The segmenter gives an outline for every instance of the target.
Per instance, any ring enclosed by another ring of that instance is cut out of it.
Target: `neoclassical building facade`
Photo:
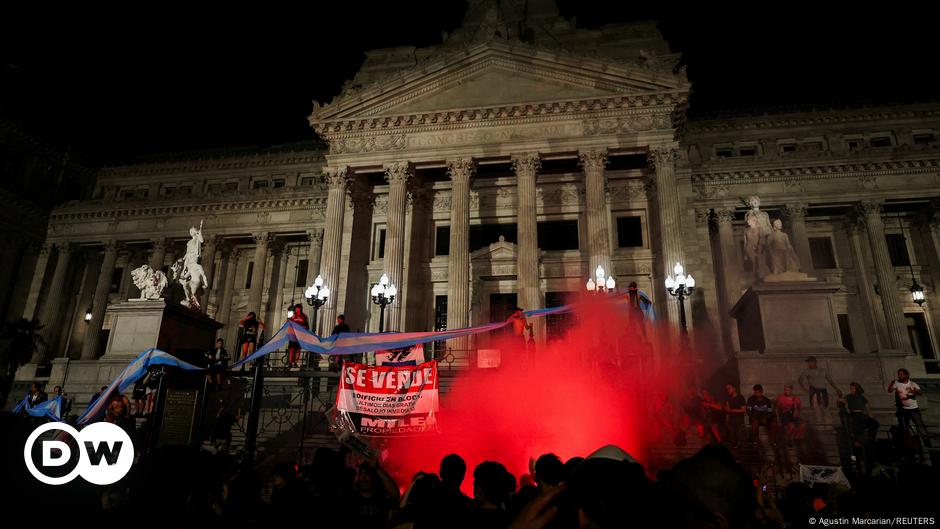
[[[838,358],[895,358],[872,368],[871,381],[893,364],[904,364],[924,377],[937,372],[936,339],[940,324],[935,286],[940,278],[940,104],[835,108],[687,118],[690,83],[653,23],[615,24],[595,30],[577,29],[545,3],[522,19],[479,4],[441,45],[425,48],[403,47],[370,51],[360,71],[329,104],[315,104],[309,120],[324,145],[294,145],[261,151],[178,157],[100,170],[92,199],[68,203],[53,210],[22,313],[45,322],[47,343],[17,379],[36,379],[36,366],[51,362],[95,362],[105,352],[114,304],[136,295],[129,271],[142,264],[166,268],[182,250],[190,227],[202,223],[206,241],[201,258],[209,280],[203,310],[223,326],[221,335],[234,342],[240,317],[253,310],[273,329],[285,320],[287,304],[301,301],[305,287],[319,274],[333,293],[319,314],[318,331],[328,334],[336,314],[344,313],[352,330],[378,331],[378,310],[369,300],[370,287],[385,272],[400,292],[387,312],[386,330],[428,330],[463,327],[505,318],[513,304],[532,309],[564,303],[600,265],[622,285],[634,281],[653,298],[659,318],[676,325],[679,309],[661,285],[675,262],[682,262],[698,281],[686,315],[707,372],[756,352],[743,350],[732,308],[754,281],[743,260],[744,198],[757,195],[772,218],[781,218],[806,273],[838,287],[832,296],[843,348]],[[457,364],[473,365],[472,348],[485,345],[485,339],[450,345]],[[915,305],[909,291],[913,277],[925,288],[928,303]],[[537,338],[544,341],[561,331],[551,321],[539,323]]]

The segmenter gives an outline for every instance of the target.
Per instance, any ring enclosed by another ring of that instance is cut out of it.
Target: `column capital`
[[[581,166],[584,171],[599,170],[603,170],[609,162],[606,149],[592,149],[579,151],[579,166]]]
[[[59,241],[54,244],[60,253],[63,252],[71,254],[77,249],[77,246],[70,241]]]
[[[171,245],[165,237],[153,239],[151,241],[154,250],[164,250]]]
[[[842,221],[842,227],[847,234],[851,235],[858,232],[863,232],[865,229],[865,218],[860,208],[855,207],[846,214]]]
[[[349,172],[347,167],[341,167],[337,168],[326,168],[323,173],[323,177],[329,189],[345,189],[348,184],[348,176]]]
[[[538,153],[525,153],[521,154],[513,155],[511,157],[513,169],[516,174],[530,174],[535,175],[541,167],[541,161]]]
[[[719,224],[731,224],[734,220],[734,212],[735,212],[733,208],[714,208],[714,217],[718,225]]]
[[[272,238],[269,232],[257,232],[252,234],[252,238],[253,238],[256,244],[260,245],[262,244],[267,245],[271,242]]]
[[[115,254],[123,248],[123,244],[121,242],[111,239],[113,240],[107,240],[103,242],[103,251],[106,253],[113,253]]]
[[[413,173],[413,168],[411,163],[407,161],[403,161],[401,162],[393,162],[384,166],[384,178],[389,184],[394,185],[396,184],[403,185],[409,180]]]
[[[318,246],[322,246],[324,234],[324,229],[306,229],[305,232],[308,241]]]
[[[865,216],[881,216],[883,200],[877,199],[870,200],[862,200],[856,205],[858,212]]]
[[[930,200],[929,204],[919,211],[914,217],[914,223],[919,228],[936,231],[940,231],[940,199],[935,199]]]
[[[476,167],[475,161],[471,158],[456,158],[447,162],[447,175],[453,182],[467,182],[472,178],[475,173]]]
[[[807,213],[808,205],[804,203],[794,203],[790,204],[786,204],[783,209],[784,215],[791,219],[801,219],[806,217]]]
[[[678,142],[664,142],[666,143],[653,144],[649,146],[649,150],[647,154],[647,163],[653,168],[659,167],[665,165],[673,165],[678,158],[679,150]]]

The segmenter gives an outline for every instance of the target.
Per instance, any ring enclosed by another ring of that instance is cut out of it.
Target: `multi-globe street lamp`
[[[371,292],[371,296],[372,302],[380,307],[379,332],[384,332],[384,320],[385,308],[393,302],[397,294],[397,287],[391,283],[387,274],[383,273],[378,283],[373,285]]]

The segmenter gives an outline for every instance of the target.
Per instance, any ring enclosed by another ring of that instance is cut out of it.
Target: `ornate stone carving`
[[[728,186],[723,184],[717,185],[697,185],[693,186],[693,193],[697,198],[704,199],[723,198],[727,196],[729,192]]]
[[[328,168],[324,170],[323,178],[329,189],[345,189],[349,181],[347,177],[348,169],[349,168],[344,167],[340,168]]]
[[[256,213],[256,220],[257,224],[262,225],[269,223],[271,216],[270,212],[266,211]]]
[[[374,214],[381,215],[386,215],[388,210],[388,194],[384,194],[375,197],[373,209]]]
[[[797,203],[795,204],[788,204],[784,206],[783,211],[784,215],[788,218],[793,219],[805,218],[807,214],[807,204],[801,204]]]
[[[441,193],[437,193],[434,198],[433,205],[434,211],[449,211],[451,208],[451,195]]]
[[[799,194],[805,192],[805,187],[802,181],[794,179],[789,179],[784,182],[784,192],[790,194]]]
[[[608,186],[607,201],[611,203],[626,202],[634,200],[647,198],[647,187],[642,180],[629,180],[625,185]]]
[[[140,300],[157,300],[162,299],[163,292],[167,285],[167,279],[165,275],[162,271],[153,269],[148,265],[145,264],[131,271],[131,277],[134,284],[140,291]]]
[[[707,208],[694,208],[694,214],[695,222],[696,226],[701,227],[707,226],[711,217],[711,211]]]
[[[608,161],[606,150],[589,150],[579,152],[579,166],[585,171],[603,171],[606,166],[609,162]]]
[[[541,199],[543,205],[547,206],[570,205],[576,205],[581,203],[585,192],[575,184],[563,184],[559,185],[546,187],[539,187],[537,190],[537,199]]]
[[[398,134],[386,134],[375,136],[339,138],[332,139],[329,144],[331,154],[348,154],[378,152],[404,150],[407,145],[407,140],[405,134],[400,133]]]
[[[475,172],[476,166],[474,160],[467,158],[458,158],[447,162],[447,174],[450,179],[456,181],[467,181],[472,177]]]
[[[877,176],[873,174],[861,174],[857,179],[858,184],[859,188],[867,190],[873,190],[879,188]]]
[[[408,162],[394,162],[385,166],[384,179],[390,184],[397,184],[395,183],[405,184],[412,175],[412,165]]]
[[[661,167],[665,164],[673,165],[678,158],[679,154],[678,143],[664,143],[650,146],[647,156],[647,161],[651,168]]]
[[[539,155],[535,153],[512,155],[512,162],[513,170],[517,175],[522,174],[533,174],[537,173],[541,166],[541,161]]]
[[[632,115],[628,116],[583,120],[584,135],[616,134],[627,133],[672,128],[672,117],[670,112],[666,111]]]
[[[857,209],[859,213],[865,216],[881,216],[882,208],[883,201],[879,200],[862,200],[857,205]]]
[[[324,229],[309,229],[305,231],[307,239],[311,244],[313,246],[322,246],[324,235]]]
[[[721,224],[725,224],[734,222],[734,209],[730,208],[715,208],[714,211],[714,216],[716,223]]]

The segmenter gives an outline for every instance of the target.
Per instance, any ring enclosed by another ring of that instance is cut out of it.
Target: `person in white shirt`
[[[896,413],[899,427],[905,432],[909,431],[912,422],[927,447],[931,446],[925,425],[918,406],[917,397],[924,394],[917,383],[911,380],[909,371],[904,368],[899,368],[897,374],[897,379],[891,381],[887,388],[888,393],[895,393]]]

